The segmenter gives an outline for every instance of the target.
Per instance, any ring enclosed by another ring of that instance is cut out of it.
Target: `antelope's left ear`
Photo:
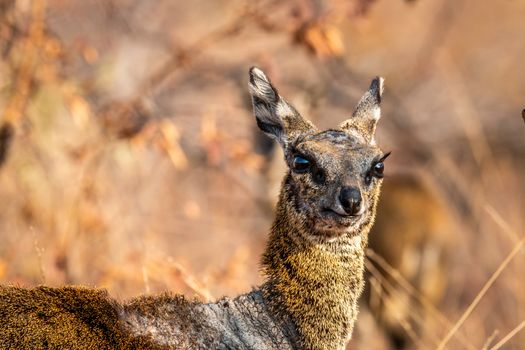
[[[259,128],[269,136],[277,140],[282,147],[286,149],[288,143],[296,138],[300,135],[307,133],[315,132],[317,129],[311,122],[301,116],[294,107],[283,98],[279,94],[264,72],[258,68],[252,67],[250,71],[249,89],[251,94],[254,113]]]
[[[339,127],[344,131],[362,137],[368,143],[374,144],[375,142],[374,137],[376,126],[381,114],[380,105],[384,86],[383,85],[384,79],[381,77],[377,77],[372,80],[370,87],[360,100],[352,115],[352,117],[342,123]]]

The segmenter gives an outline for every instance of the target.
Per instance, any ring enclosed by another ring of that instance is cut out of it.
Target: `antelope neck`
[[[276,313],[287,315],[294,323],[304,348],[316,348],[337,349],[342,348],[351,335],[357,312],[357,302],[363,288],[364,254],[364,246],[366,242],[366,234],[364,229],[359,236],[343,237],[334,242],[314,243],[303,238],[309,233],[300,225],[294,225],[289,213],[290,207],[278,205],[277,215],[263,259],[263,269],[268,277],[267,288],[264,288],[266,299]],[[284,217],[288,220],[280,219]]]

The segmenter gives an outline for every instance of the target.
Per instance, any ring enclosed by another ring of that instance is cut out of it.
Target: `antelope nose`
[[[339,200],[345,212],[349,215],[357,215],[361,208],[361,194],[359,189],[355,187],[342,187],[339,197]]]

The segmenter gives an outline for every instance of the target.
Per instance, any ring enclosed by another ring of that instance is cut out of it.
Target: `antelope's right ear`
[[[253,110],[255,115],[258,127],[269,136],[277,140],[283,148],[293,139],[302,134],[316,130],[315,126],[309,121],[305,119],[297,112],[295,108],[279,95],[277,90],[271,83],[263,71],[253,66],[250,70],[249,88],[252,98]]]

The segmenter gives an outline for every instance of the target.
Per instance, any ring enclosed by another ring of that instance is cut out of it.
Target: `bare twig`
[[[496,329],[495,329],[490,336],[486,339],[485,343],[482,348],[482,350],[487,350],[492,342],[498,334],[500,332]]]
[[[445,325],[452,326],[452,323],[423,295],[414,287],[413,287],[409,281],[404,278],[400,272],[393,267],[382,257],[369,248],[367,251],[367,257],[372,261],[378,265],[394,279],[400,286],[404,288],[409,295],[416,300],[432,314],[438,320]]]
[[[511,240],[515,243],[519,241],[519,236],[509,225],[496,210],[495,208],[487,204],[484,207],[485,210],[494,221]]]
[[[45,283],[46,281],[46,277],[45,270],[43,264],[42,257],[44,250],[44,249],[40,247],[39,243],[38,238],[34,229],[31,225],[29,228],[33,236],[33,244],[35,251],[37,255],[39,268],[41,283]]]
[[[512,250],[489,279],[477,295],[473,301],[454,326],[447,334],[443,339],[437,348],[439,350],[443,350],[448,342],[449,342],[472,312],[479,303],[490,288],[512,260],[520,251],[525,243],[525,237],[516,244]]]
[[[416,300],[433,316],[446,327],[451,328],[453,325],[433,304],[404,278],[400,272],[393,267],[382,257],[369,248],[367,251],[367,257],[379,266],[395,280],[410,296]],[[468,341],[462,334],[459,338],[460,342],[467,348],[472,350],[476,348],[471,344]]]
[[[524,320],[504,337],[493,347],[489,350],[495,350],[499,349],[505,344],[519,332],[525,328],[525,320]]]
[[[407,335],[412,341],[415,344],[417,344],[419,349],[425,349],[429,347],[422,342],[418,337],[410,324],[399,315],[400,314],[395,313],[394,315],[401,326]],[[378,288],[383,287],[384,291],[390,290],[390,294],[394,288],[382,275],[378,269],[371,263],[366,264],[367,269],[374,277],[379,283],[375,285]],[[392,298],[389,293],[380,293],[384,295],[383,299],[387,305],[393,305]],[[415,314],[409,314],[414,318]]]

